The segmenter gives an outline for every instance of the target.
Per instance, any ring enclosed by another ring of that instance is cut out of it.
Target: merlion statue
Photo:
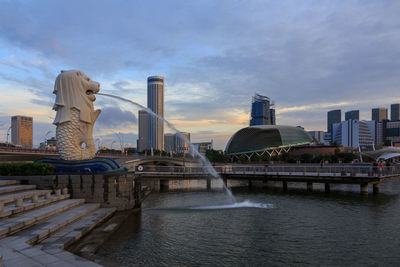
[[[58,75],[56,79],[53,93],[57,95],[53,109],[57,112],[53,124],[56,124],[56,131],[57,147],[61,158],[65,160],[83,160],[95,158],[95,144],[93,138],[93,126],[101,111],[102,110],[94,110],[93,103],[96,99],[94,94],[99,93],[100,83],[93,81],[82,72],[75,70],[63,71]]]

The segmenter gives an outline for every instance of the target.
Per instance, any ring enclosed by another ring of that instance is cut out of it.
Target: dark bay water
[[[98,255],[104,259],[102,263],[107,265],[140,266],[261,266],[270,265],[277,266],[297,265],[366,266],[400,266],[400,180],[386,181],[381,186],[381,194],[375,195],[361,196],[357,186],[332,186],[332,193],[326,194],[321,190],[310,194],[302,189],[290,189],[286,193],[270,189],[235,189],[234,194],[239,202],[247,200],[258,203],[270,204],[274,207],[257,208],[191,209],[200,206],[211,206],[224,203],[225,196],[220,192],[188,191],[178,191],[152,194],[143,204],[142,211],[131,216],[122,227],[99,251]]]

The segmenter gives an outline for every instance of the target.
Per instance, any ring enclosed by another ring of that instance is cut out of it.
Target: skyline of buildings
[[[345,146],[359,147],[357,146],[365,147],[373,145],[380,145],[388,141],[392,145],[400,145],[400,113],[399,115],[400,104],[391,104],[391,112],[390,116],[391,120],[388,119],[388,109],[384,107],[372,108],[371,111],[371,116],[372,120],[359,120],[359,110],[353,110],[345,112],[345,120],[341,122],[341,109],[327,111],[327,132],[324,132],[324,144],[334,143]],[[318,131],[308,131],[313,137],[320,142],[320,138],[314,137]]]
[[[345,125],[343,121],[335,122],[341,119],[341,109],[332,110],[327,112],[327,127],[331,126],[332,133],[321,131],[308,131],[311,136],[319,143],[328,144],[340,140],[339,145],[353,146],[358,143],[364,145],[369,144],[371,138],[376,146],[386,141],[390,141],[394,145],[400,145],[400,123],[395,123],[399,117],[399,110],[400,104],[390,104],[390,122],[389,119],[388,109],[384,107],[375,108],[371,109],[371,117],[376,119],[378,122],[363,120],[359,124],[360,110],[351,110],[345,112],[345,121],[353,120]],[[161,128],[157,123],[151,127],[147,112],[143,110],[139,110],[138,117],[138,129],[137,150],[140,152],[146,149],[155,149],[180,153],[187,150],[188,145],[179,146],[175,135],[173,141],[167,141],[169,134],[163,134],[162,141],[158,138],[158,132],[164,131],[163,122]],[[148,103],[149,108],[156,111],[160,116],[164,114],[164,77],[158,76],[150,76],[148,79],[148,86],[147,91],[149,96]],[[262,121],[272,123],[274,117],[272,111],[276,111],[270,107],[274,105],[268,97],[257,94],[252,99],[252,108],[251,112],[257,114],[261,109]],[[151,140],[149,132],[153,130],[156,137],[153,139],[154,143],[162,144],[163,148],[155,148],[151,146]],[[337,129],[333,130],[333,125],[337,123],[341,123],[341,131],[346,128],[348,137],[344,137]],[[12,142],[19,146],[22,142],[16,140],[16,127],[14,122]],[[368,126],[370,132],[366,134],[364,123]],[[375,122],[375,127],[370,126],[371,122]],[[168,142],[174,145],[165,145]],[[265,114],[270,115],[269,120]],[[190,133],[188,133],[188,139],[190,139]],[[26,148],[33,145],[25,145]],[[27,116],[18,116],[22,118]],[[206,144],[211,142],[202,142]],[[255,115],[252,119],[256,119]],[[357,137],[359,141],[356,141]]]

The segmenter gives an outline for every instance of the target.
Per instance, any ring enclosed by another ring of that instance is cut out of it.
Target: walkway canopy
[[[226,150],[229,155],[235,155],[257,153],[261,153],[271,151],[278,151],[282,149],[289,149],[290,147],[309,144],[313,141],[311,136],[301,128],[297,127],[277,125],[260,125],[256,126],[252,126],[244,128],[236,132],[231,138],[226,146]]]
[[[400,154],[400,147],[384,147],[384,148],[372,151],[366,151],[361,153],[375,159],[385,159],[383,160],[389,159],[395,157],[397,157],[396,154]]]
[[[400,157],[400,153],[388,153],[390,154],[385,154],[378,157],[378,159],[383,160],[385,160],[386,162],[386,160],[398,157]]]

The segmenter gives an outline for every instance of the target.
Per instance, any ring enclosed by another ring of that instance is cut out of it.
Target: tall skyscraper
[[[335,123],[340,123],[341,121],[341,110],[330,110],[332,111],[328,111],[327,116],[327,132],[332,134],[332,125]]]
[[[359,110],[353,110],[345,112],[345,119],[346,121],[351,119],[354,120],[359,120]]]
[[[24,148],[32,148],[33,142],[33,119],[32,117],[20,116],[12,116],[11,119],[11,140],[13,144],[22,146]]]
[[[143,110],[139,110],[138,117],[138,133],[137,148],[138,152],[141,152],[148,149],[148,114],[147,112]]]
[[[391,121],[399,121],[400,119],[400,104],[391,104]]]
[[[255,95],[252,99],[251,118],[250,122],[250,126],[259,125],[274,125],[276,124],[275,113],[275,109],[271,108],[274,105],[268,97],[257,94],[255,94]]]
[[[147,80],[147,104],[148,108],[158,115],[164,118],[164,77],[158,76],[150,76]],[[148,115],[148,149],[152,149],[164,150],[164,128],[163,121],[159,120],[154,116]]]
[[[387,108],[375,108],[373,109],[372,110],[372,121],[373,119],[376,123],[381,122],[388,119],[388,112]]]

